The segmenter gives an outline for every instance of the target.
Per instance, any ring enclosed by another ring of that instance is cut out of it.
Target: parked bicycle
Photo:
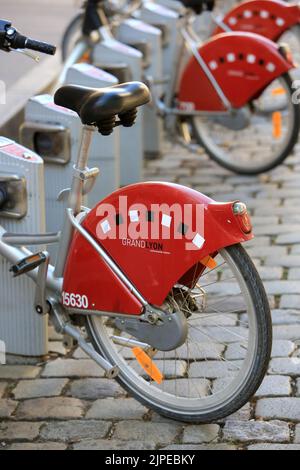
[[[235,32],[218,35],[201,45],[193,29],[194,15],[192,9],[198,14],[200,10],[198,3],[193,0],[185,0],[185,5],[190,7],[179,21],[180,43],[176,51],[176,57],[168,57],[170,71],[165,94],[162,100],[157,93],[155,83],[150,84],[158,114],[167,124],[167,128],[173,136],[178,134],[178,126],[186,142],[190,145],[193,137],[199,146],[203,147],[211,158],[227,169],[241,174],[254,175],[270,170],[283,162],[292,151],[298,139],[300,128],[299,105],[291,99],[294,91],[290,74],[294,64],[287,49],[276,44],[257,34]],[[102,0],[87,0],[83,12],[76,16],[67,29],[63,41],[63,56],[67,64],[82,59],[85,53],[85,60],[93,60],[93,48],[97,42],[113,33],[113,22],[110,28],[105,11],[106,3]],[[126,15],[131,14],[135,11],[135,16],[140,17],[137,8],[141,2],[130,2],[129,11],[123,8],[116,21],[122,21]],[[187,50],[190,58],[186,66],[186,54]]]
[[[138,81],[102,89],[93,89],[69,85],[58,89],[54,99],[56,104],[77,112],[82,122],[82,140],[70,187],[64,225],[58,234],[11,234],[0,226],[0,254],[13,265],[11,271],[14,276],[28,275],[37,284],[34,305],[37,315],[48,315],[57,331],[76,340],[81,348],[105,370],[108,377],[114,378],[136,399],[165,416],[183,421],[208,422],[231,414],[247,402],[259,386],[266,372],[270,356],[272,334],[269,305],[261,280],[251,260],[240,244],[253,237],[250,219],[245,205],[240,202],[218,203],[198,192],[182,186],[165,183],[139,183],[116,191],[91,210],[82,205],[83,196],[92,186],[98,170],[88,168],[89,148],[94,131],[108,136],[119,124],[128,127],[134,124],[138,107],[150,101],[149,89]],[[20,34],[6,21],[0,21],[0,49],[9,52],[20,47],[53,53],[53,46],[30,40]],[[58,259],[50,261],[47,251],[32,253],[26,246],[42,246],[59,241]],[[82,325],[86,327],[88,343],[81,330]]]

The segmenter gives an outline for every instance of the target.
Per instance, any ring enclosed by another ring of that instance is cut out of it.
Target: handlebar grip
[[[42,53],[50,55],[55,55],[56,49],[56,47],[50,44],[38,41],[31,39],[27,38],[25,42],[25,48],[33,50]]]

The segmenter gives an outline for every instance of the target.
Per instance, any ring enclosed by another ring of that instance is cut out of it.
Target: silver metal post
[[[96,128],[89,126],[83,126],[81,142],[77,162],[75,166],[74,166],[71,190],[69,194],[68,207],[74,213],[75,217],[81,210],[83,200],[84,178],[83,172],[87,169],[88,157],[93,134]],[[64,270],[69,248],[72,238],[74,232],[74,228],[71,223],[69,217],[66,216],[60,240],[57,258],[55,265],[55,277],[63,277]]]

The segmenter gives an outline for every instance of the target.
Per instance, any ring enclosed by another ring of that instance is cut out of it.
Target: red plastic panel
[[[221,248],[252,238],[252,234],[248,235],[243,234],[232,211],[232,204],[218,204],[197,191],[174,184],[162,183],[140,183],[117,191],[103,201],[88,214],[83,225],[98,243],[103,247],[149,303],[160,306],[175,283],[196,264],[207,255],[214,253]],[[141,306],[132,295],[111,272],[100,259],[98,255],[78,233],[74,239],[66,267],[63,292],[87,296],[89,303],[88,309],[139,314],[141,310]],[[197,213],[204,216],[204,227],[199,215],[200,225],[195,224]],[[133,235],[142,229],[144,233],[135,241]],[[114,214],[108,211],[108,207],[116,208]],[[159,230],[158,238],[154,235],[155,229]],[[184,217],[184,214],[192,214],[192,218]],[[181,209],[183,216],[178,217]],[[174,211],[166,209],[172,206]],[[117,234],[114,239],[111,234]]]
[[[256,34],[248,33],[233,32],[220,34],[212,38],[199,49],[199,53],[204,60],[225,95],[233,107],[238,108],[245,106],[250,100],[258,96],[270,83],[293,67],[278,51],[278,46],[273,42]],[[191,58],[181,78],[178,97],[180,108],[201,111],[218,111],[224,109],[220,99],[210,83],[195,57]]]
[[[300,9],[298,4],[289,4],[285,2],[276,0],[248,0],[233,8],[225,17],[223,21],[231,30],[257,33],[275,41],[277,41],[283,33],[296,24],[300,23]],[[214,34],[222,33],[222,29],[218,27],[214,32]]]

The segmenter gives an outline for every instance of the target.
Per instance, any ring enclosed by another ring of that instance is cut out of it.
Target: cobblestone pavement
[[[274,341],[272,358],[267,376],[257,394],[250,403],[234,415],[218,423],[206,425],[185,425],[165,419],[150,411],[125,394],[114,381],[103,378],[103,373],[94,363],[78,350],[65,356],[58,335],[51,333],[51,359],[45,364],[31,365],[0,366],[0,444],[3,449],[182,449],[186,450],[201,449],[300,449],[300,227],[299,199],[300,195],[300,144],[295,154],[288,159],[284,165],[269,174],[258,177],[242,177],[234,175],[218,167],[205,156],[193,155],[179,147],[168,145],[164,158],[147,164],[145,179],[174,181],[191,186],[221,201],[239,198],[247,202],[253,216],[256,238],[248,244],[248,251],[254,259],[266,287],[272,308],[274,327]]]

